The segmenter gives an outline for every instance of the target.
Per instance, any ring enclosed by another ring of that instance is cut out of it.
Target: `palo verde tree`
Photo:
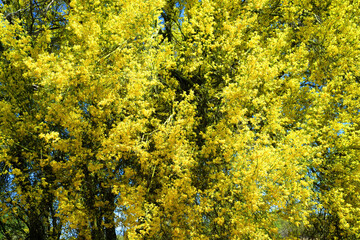
[[[1,78],[0,83],[1,117],[1,175],[2,183],[0,204],[2,213],[0,218],[1,232],[5,239],[21,238],[36,239],[59,239],[61,232],[61,220],[56,216],[57,206],[53,190],[57,187],[55,176],[47,160],[50,155],[56,158],[57,156],[43,140],[40,136],[48,131],[52,126],[48,125],[45,117],[50,99],[45,92],[40,90],[39,80],[32,77],[26,64],[25,60],[29,58],[36,58],[40,53],[54,54],[59,47],[58,43],[62,37],[66,21],[62,8],[66,4],[60,1],[54,2],[18,1],[1,1],[1,36],[0,40],[1,68],[0,72]],[[52,31],[52,39],[47,39],[45,31]]]
[[[358,7],[354,1],[278,1],[152,0],[118,1],[49,0],[45,1],[2,1],[0,79],[0,171],[0,232],[4,238],[54,239],[67,238],[104,240],[116,239],[116,228],[121,226],[128,239],[273,239],[305,237],[323,239],[357,239],[360,225],[359,198],[359,72],[358,68],[359,34]]]
[[[308,131],[312,137],[312,145],[316,150],[316,154],[308,168],[315,179],[313,187],[316,201],[319,205],[316,212],[311,215],[311,224],[305,232],[306,236],[322,239],[359,239],[359,230],[358,226],[359,216],[358,206],[359,186],[359,157],[358,134],[359,96],[358,92],[359,86],[359,78],[358,59],[359,43],[358,39],[359,21],[354,16],[358,14],[358,8],[353,8],[353,2],[329,1],[321,2],[309,1],[301,4],[302,13],[298,18],[298,31],[296,39],[306,43],[308,51],[307,57],[309,64],[302,84],[307,103],[302,110],[305,111],[303,120],[301,122],[302,127]]]

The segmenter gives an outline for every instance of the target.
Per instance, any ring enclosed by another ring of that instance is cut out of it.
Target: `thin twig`
[[[55,1],[53,0],[52,0],[47,6],[45,9],[45,14],[53,3]]]
[[[22,11],[24,11],[30,8],[28,6],[27,8],[16,10],[18,11],[12,12],[7,14],[6,17],[7,18],[12,15],[14,15]]]
[[[314,13],[315,18],[318,22],[318,23],[322,24],[322,22],[320,17]]]
[[[102,60],[107,58],[112,55],[115,51],[119,50],[120,48],[124,46],[124,42],[123,44],[118,45],[116,48],[107,54],[101,57],[100,58],[96,63],[97,64]]]

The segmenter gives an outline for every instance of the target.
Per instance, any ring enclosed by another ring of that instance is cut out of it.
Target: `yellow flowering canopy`
[[[111,240],[118,239],[222,239],[360,239],[360,5],[358,1],[344,0],[187,0],[1,0],[0,6],[0,239],[58,240],[63,239]]]

